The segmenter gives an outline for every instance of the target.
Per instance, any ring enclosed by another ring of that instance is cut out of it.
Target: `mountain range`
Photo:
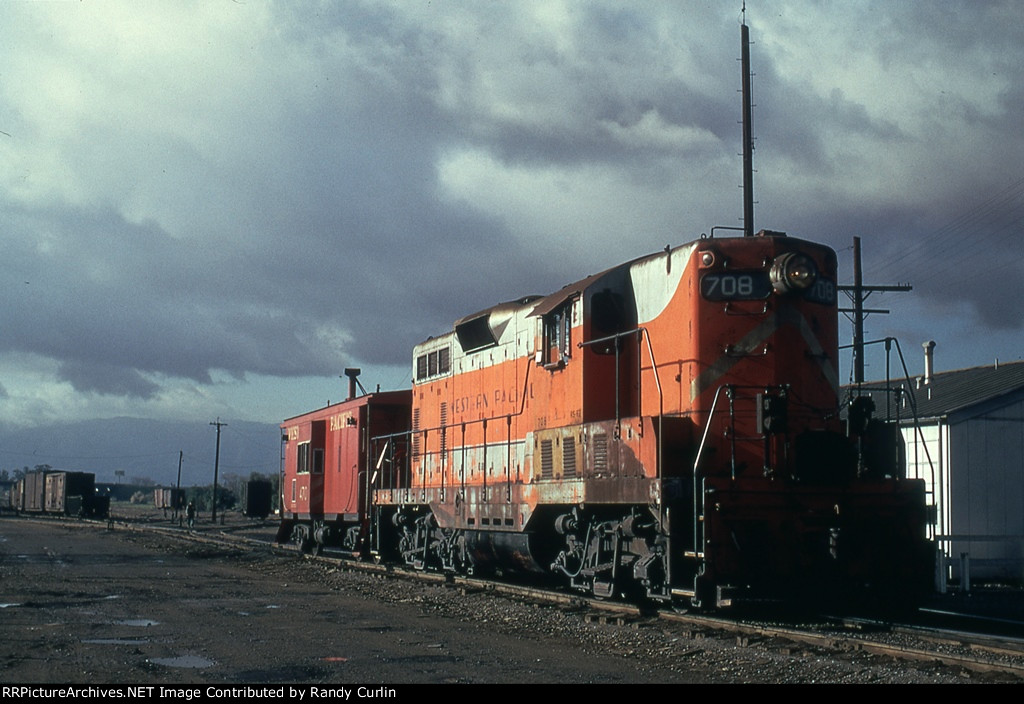
[[[33,469],[39,465],[49,465],[56,470],[94,472],[98,482],[125,483],[153,483],[170,486],[176,483],[180,451],[182,486],[212,484],[217,442],[217,429],[211,421],[163,420],[120,417],[24,428],[0,426],[0,470]],[[233,473],[247,477],[252,473],[273,474],[280,471],[280,428],[275,424],[227,419],[221,427],[219,466],[220,478]]]

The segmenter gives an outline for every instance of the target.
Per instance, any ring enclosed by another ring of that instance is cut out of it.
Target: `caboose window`
[[[310,470],[310,444],[308,441],[297,445],[296,474],[307,474]]]

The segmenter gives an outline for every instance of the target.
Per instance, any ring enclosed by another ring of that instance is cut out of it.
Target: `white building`
[[[1024,581],[1024,361],[931,374],[928,368],[924,377],[890,381],[888,386],[905,389],[901,402],[889,402],[890,415],[898,416],[906,444],[907,476],[925,479],[937,512],[936,534],[951,566],[949,576],[959,580],[962,555],[969,558],[970,579],[1003,580],[1019,583]],[[883,397],[875,392],[876,417],[884,417],[888,409]],[[879,382],[865,385],[877,389]],[[916,428],[913,410],[916,401]]]

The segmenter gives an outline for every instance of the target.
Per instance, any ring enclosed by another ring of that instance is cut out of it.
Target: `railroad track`
[[[1024,680],[1024,639],[942,627],[895,623],[859,618],[841,618],[823,619],[811,626],[780,625],[768,622],[751,622],[732,617],[648,609],[636,605],[595,599],[579,594],[554,591],[510,583],[498,583],[475,578],[409,570],[396,566],[354,561],[329,552],[319,556],[302,555],[306,561],[339,569],[449,586],[468,591],[483,592],[579,610],[584,620],[623,625],[643,621],[655,620],[695,633],[734,636],[738,647],[761,646],[779,648],[786,652],[801,648],[812,648],[833,653],[861,652],[917,663],[936,663],[977,673],[994,673]],[[275,545],[265,540],[207,527],[193,532],[152,523],[107,522],[107,528],[151,532],[191,543],[244,550],[261,549],[293,559],[300,555],[294,547]]]

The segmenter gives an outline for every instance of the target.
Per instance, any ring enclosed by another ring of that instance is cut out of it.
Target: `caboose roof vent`
[[[348,398],[345,400],[353,400],[356,396],[357,378],[361,372],[361,368],[346,368],[343,374],[349,378],[349,385]]]

